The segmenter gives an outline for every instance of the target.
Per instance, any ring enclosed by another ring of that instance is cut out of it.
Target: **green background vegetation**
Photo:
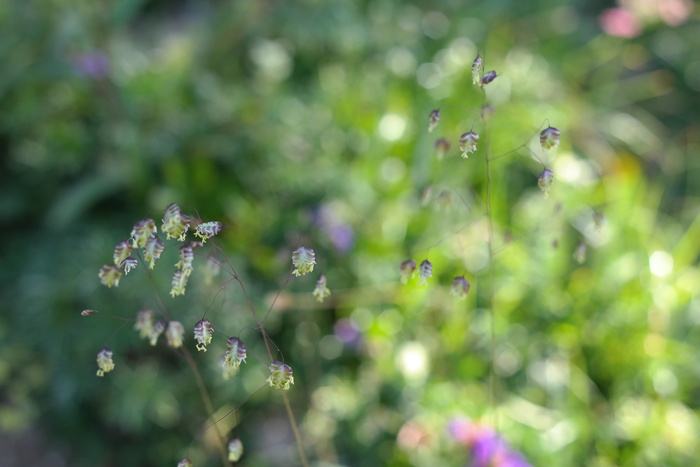
[[[0,217],[3,227],[0,279],[0,426],[12,465],[130,466],[176,465],[207,418],[186,363],[162,344],[153,349],[127,326],[110,338],[122,323],[99,315],[80,318],[83,308],[131,319],[141,307],[156,307],[156,291],[188,330],[209,306],[219,349],[195,355],[216,407],[224,413],[255,392],[267,376],[260,337],[248,328],[241,336],[261,359],[251,358],[238,379],[222,382],[216,365],[226,339],[252,323],[239,289],[231,283],[220,293],[194,276],[185,297],[168,297],[174,247],[156,270],[157,291],[137,269],[114,290],[100,286],[96,273],[139,218],[157,218],[170,202],[226,226],[218,242],[241,276],[260,316],[287,280],[291,250],[302,242],[317,251],[318,271],[327,274],[332,299],[319,306],[310,295],[316,276],[292,280],[277,300],[266,327],[295,372],[296,384],[289,393],[312,461],[344,465],[465,465],[468,451],[449,437],[446,424],[457,415],[492,423],[487,277],[493,273],[497,319],[498,430],[534,466],[688,466],[700,462],[699,324],[700,174],[698,112],[700,61],[697,14],[674,28],[649,13],[637,38],[625,39],[604,34],[598,25],[604,2],[322,1],[13,1],[0,2]],[[240,409],[240,426],[233,431],[246,445],[245,465],[285,465],[297,456],[278,393],[268,389],[254,394]],[[484,96],[471,83],[471,63],[478,52],[501,75],[485,91],[496,112],[477,152],[464,161],[455,141],[473,125]],[[541,165],[523,148],[491,164],[497,264],[489,271],[484,231],[485,150],[493,157],[526,144],[555,172],[556,182],[547,200],[536,187]],[[426,287],[398,284],[398,264],[409,258],[434,262],[434,276]],[[546,119],[562,131],[562,145],[546,155],[533,137]],[[194,465],[218,465],[209,434],[192,443]],[[95,377],[95,356],[109,338],[117,369],[103,378]],[[336,322],[351,319],[362,337],[358,346],[344,346],[333,336]],[[452,277],[464,274],[472,284],[471,296],[463,303],[448,295]],[[442,136],[453,145],[443,161],[437,161],[432,143]],[[427,113],[440,106],[443,120],[434,133],[427,133]],[[581,241],[588,247],[581,264],[572,255]],[[348,245],[337,244],[338,232],[352,235]],[[235,421],[229,416],[220,426],[230,430]]]

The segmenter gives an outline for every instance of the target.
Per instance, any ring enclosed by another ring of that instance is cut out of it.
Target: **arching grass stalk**
[[[244,295],[246,302],[258,329],[259,329],[269,355],[271,362],[275,361],[270,344],[269,338],[266,333],[262,322],[257,315],[244,285],[240,279],[233,266],[217,245],[216,248],[220,251],[234,278],[239,285]],[[285,391],[280,391],[295,439],[298,452],[301,464],[305,467],[310,467],[307,459],[297,422],[291,407],[289,399]]]
[[[180,350],[192,373],[197,386],[200,397],[207,413],[210,418],[214,416],[215,412],[209,393],[206,388],[197,364],[187,347],[181,345]],[[216,425],[215,425],[217,450],[222,460],[222,465],[229,465],[224,435]],[[152,287],[155,292],[158,304],[161,308],[162,314],[170,320],[167,309],[150,270],[146,268],[144,270]],[[138,252],[139,259],[143,262],[143,258],[140,252]]]

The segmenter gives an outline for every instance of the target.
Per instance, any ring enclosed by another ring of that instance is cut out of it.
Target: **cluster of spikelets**
[[[221,232],[222,225],[219,221],[205,222],[195,222],[195,219],[182,213],[177,204],[171,204],[165,211],[162,223],[161,230],[166,236],[166,240],[173,238],[184,243],[180,246],[179,253],[180,261],[175,265],[177,269],[172,277],[172,288],[170,294],[174,296],[184,294],[187,283],[193,269],[192,264],[194,258],[193,249],[204,246],[205,241]],[[153,269],[165,248],[163,241],[158,236],[158,229],[153,219],[144,219],[134,225],[128,240],[123,240],[116,245],[113,256],[113,263],[104,265],[100,270],[99,277],[102,283],[109,287],[118,286],[122,273],[127,274],[138,265],[139,260],[131,254],[136,254]],[[194,233],[201,241],[186,241],[186,234],[194,223]]]
[[[423,260],[419,267],[414,260],[410,259],[400,264],[399,271],[402,283],[406,283],[418,272],[418,283],[422,285],[427,284],[427,280],[432,277],[432,263],[427,259]],[[478,86],[482,89],[494,80],[499,75],[494,71],[483,72],[483,58],[478,54],[472,65],[472,78],[473,84]],[[476,152],[479,141],[479,134],[472,129],[460,135],[458,140],[461,156],[466,159],[472,153]],[[549,126],[540,132],[539,140],[543,151],[552,149],[559,145],[560,137],[560,131],[556,128]],[[465,300],[471,287],[468,280],[462,276],[453,278],[451,286],[451,294],[461,300]],[[554,173],[545,167],[539,176],[537,184],[547,198],[554,180]],[[450,144],[448,140],[441,138],[436,140],[434,147],[438,158],[441,160],[449,150]],[[428,119],[428,131],[432,132],[439,124],[441,115],[439,108],[430,112]],[[483,121],[488,121],[496,110],[489,103],[481,108],[480,116]]]
[[[166,235],[166,240],[173,239],[183,244],[179,247],[179,261],[175,264],[176,270],[173,276],[171,293],[173,297],[184,294],[187,282],[192,273],[194,257],[193,248],[199,248],[210,238],[220,233],[222,224],[217,221],[202,223],[182,213],[175,203],[166,208],[160,231]],[[118,286],[122,273],[127,274],[142,261],[147,262],[152,269],[164,250],[165,245],[159,237],[155,222],[151,219],[145,219],[134,224],[129,240],[118,242],[114,252],[114,263],[103,266],[99,274],[100,282],[109,287]],[[154,347],[164,332],[169,347],[177,349],[182,346],[185,338],[185,328],[181,322],[173,320],[159,320],[155,312],[146,308],[136,314],[134,329]],[[245,363],[247,351],[244,343],[238,337],[230,337],[227,342],[227,349],[220,361],[223,378],[228,379],[237,374],[241,364]],[[287,390],[294,382],[291,367],[283,362],[273,362],[269,367],[270,375],[266,382],[273,388]],[[312,272],[316,263],[314,250],[301,246],[292,253],[293,274],[298,277]],[[196,350],[205,352],[212,341],[214,330],[212,323],[207,319],[201,319],[192,326]],[[115,368],[112,349],[104,348],[98,353],[97,360],[98,368],[97,375],[102,376]],[[326,282],[326,276],[321,274],[312,295],[320,301],[330,295]],[[220,265],[213,256],[206,261],[205,272],[209,278],[218,273]],[[192,228],[200,241],[187,241],[187,233]],[[85,310],[80,314],[87,316],[94,314],[97,310]]]
[[[292,274],[296,276],[302,276],[312,272],[316,263],[315,260],[315,254],[313,250],[302,246],[293,251],[292,256],[292,260],[294,268]],[[330,291],[327,286],[327,280],[325,275],[321,274],[318,278],[312,294],[319,302],[323,302],[330,295]]]
[[[423,260],[418,268],[416,262],[412,258],[401,263],[399,270],[402,283],[406,283],[415,276],[416,270],[418,271],[418,281],[421,286],[427,284],[427,279],[432,277],[432,272],[433,264],[427,259]],[[461,300],[466,299],[470,288],[470,284],[464,276],[459,276],[452,279],[451,290],[451,294]]]
[[[473,83],[483,89],[487,85],[493,81],[498,75],[494,70],[483,73],[483,58],[478,54],[472,65],[472,77]],[[479,134],[472,129],[461,134],[458,141],[462,157],[466,159],[472,153],[476,152],[479,141]],[[560,137],[560,131],[556,128],[549,126],[540,133],[540,143],[544,152],[559,145]],[[547,197],[554,180],[553,172],[545,167],[543,171],[538,178],[538,185]],[[441,138],[436,140],[434,147],[437,154],[438,159],[442,159],[449,149],[450,145],[446,139]],[[429,118],[428,131],[432,132],[438,125],[440,121],[440,109],[430,111]],[[481,108],[480,114],[482,121],[488,121],[496,110],[489,103]]]
[[[179,260],[175,265],[176,270],[172,278],[170,296],[184,295],[187,283],[193,271],[194,254],[193,249],[203,247],[207,240],[221,232],[222,224],[217,221],[203,223],[182,213],[177,204],[172,204],[165,211],[160,230],[167,240],[173,239],[181,244],[179,248]],[[141,262],[147,263],[152,270],[166,247],[163,240],[158,237],[158,229],[153,219],[145,219],[134,224],[129,238],[118,243],[113,253],[113,263],[105,265],[100,269],[99,276],[101,282],[108,287],[117,287],[122,274],[127,274]],[[136,313],[134,328],[142,339],[147,339],[152,346],[156,346],[161,335],[165,334],[167,345],[174,349],[182,347],[185,340],[185,328],[181,322],[172,320],[164,313],[162,320],[154,310],[144,309]],[[223,379],[227,380],[236,375],[247,356],[247,346],[237,337],[229,337],[226,344],[226,350],[220,360]],[[269,376],[266,381],[270,387],[281,390],[289,390],[294,383],[293,370],[289,365],[281,361],[274,361],[269,366]],[[292,252],[293,276],[302,276],[312,272],[316,264],[314,250],[301,246]],[[193,334],[196,350],[206,352],[213,339],[214,328],[210,320],[202,318],[193,325]],[[112,350],[106,347],[97,354],[97,375],[101,377],[115,369]],[[318,277],[313,295],[319,302],[330,295],[325,274]],[[232,462],[237,462],[243,454],[243,445],[239,439],[232,439],[228,446],[228,459]],[[220,265],[215,255],[210,255],[204,268],[205,278],[211,279],[219,273]],[[178,467],[193,466],[191,460],[183,459],[178,463]],[[197,237],[197,241],[187,241],[187,235],[191,229]],[[96,310],[88,309],[81,312],[84,317],[96,314]]]

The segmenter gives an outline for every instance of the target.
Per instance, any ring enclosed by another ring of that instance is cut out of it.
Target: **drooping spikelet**
[[[135,330],[139,331],[139,335],[141,338],[145,338],[149,336],[153,331],[155,324],[155,319],[154,312],[149,309],[140,310],[137,314],[136,321],[134,327]]]
[[[315,264],[315,254],[313,250],[304,247],[300,247],[293,251],[292,258],[293,264],[295,268],[293,272],[294,275],[299,276],[312,272]]]
[[[432,263],[426,259],[420,264],[419,271],[419,284],[423,285],[427,284],[427,279],[432,277]]]
[[[122,272],[117,265],[109,264],[105,265],[100,269],[99,276],[101,283],[111,288],[113,286],[119,286],[119,280],[122,274]]]
[[[164,250],[164,244],[157,236],[151,236],[146,242],[143,248],[144,254],[144,260],[149,262],[149,268],[153,269],[155,264],[155,260],[160,258],[161,255]]]
[[[410,259],[401,263],[399,270],[401,277],[401,283],[407,283],[408,281],[413,275],[417,267],[416,261]]]
[[[428,131],[432,133],[433,130],[438,124],[440,120],[440,113],[439,109],[435,109],[430,112],[429,119],[429,126]]]
[[[223,370],[223,375],[224,379],[228,379],[237,373],[241,363],[246,362],[247,350],[245,345],[241,340],[236,337],[230,337],[227,343],[227,350],[221,362],[221,366]]]
[[[217,221],[212,221],[197,225],[195,235],[201,238],[203,243],[205,243],[207,239],[217,235],[221,230],[222,226],[221,222]]]
[[[560,131],[556,128],[550,126],[542,131],[540,134],[540,141],[541,145],[544,150],[548,150],[553,148],[559,145],[560,137]]]
[[[228,460],[232,462],[237,462],[242,457],[243,453],[243,445],[240,439],[237,438],[230,441],[228,445]]]
[[[483,66],[483,61],[482,56],[478,55],[473,62],[472,67],[472,77],[474,85],[479,85],[481,81],[481,73]]]
[[[163,219],[163,225],[161,230],[167,234],[167,239],[175,238],[181,241],[185,241],[185,235],[190,226],[190,221],[189,217],[181,213],[179,206],[173,203],[166,208]]]
[[[313,296],[316,297],[317,301],[321,302],[330,295],[330,291],[327,286],[326,276],[321,274],[318,279],[315,288],[313,292]]]
[[[283,362],[275,361],[269,367],[271,373],[267,380],[268,384],[272,387],[278,389],[289,390],[290,386],[294,384],[293,372],[291,367]]]
[[[538,176],[538,184],[539,188],[543,191],[545,198],[549,196],[549,192],[554,180],[554,176],[551,170],[546,169]]]
[[[196,348],[200,351],[207,351],[206,346],[211,342],[213,333],[213,328],[209,320],[205,319],[202,319],[195,324],[194,329],[194,337],[197,342]]]
[[[132,249],[131,244],[125,240],[118,243],[115,248],[113,256],[115,266],[116,265],[120,265],[125,259],[131,255]]]
[[[472,131],[464,133],[460,136],[459,145],[463,158],[468,158],[468,154],[476,151],[478,140],[479,142],[479,135]]]
[[[137,222],[133,227],[130,236],[132,248],[140,248],[144,247],[149,239],[157,233],[157,228],[153,219],[144,219]]]
[[[498,76],[496,72],[497,71],[492,70],[490,71],[485,73],[481,80],[481,85],[482,87],[490,83]]]
[[[168,345],[173,348],[178,348],[182,346],[184,337],[184,326],[179,322],[175,321],[171,321],[168,323],[168,327],[166,331],[166,337]]]
[[[470,285],[468,281],[462,276],[458,277],[455,277],[452,282],[451,289],[451,294],[457,297],[458,299],[463,300],[467,298],[467,295],[470,289]]]
[[[184,295],[186,286],[190,275],[190,270],[183,270],[179,269],[175,271],[172,279],[170,295],[173,297],[180,295]]]
[[[113,352],[109,348],[104,348],[98,353],[97,358],[98,369],[97,372],[97,376],[102,377],[106,373],[111,371],[114,369],[115,365],[112,359]]]

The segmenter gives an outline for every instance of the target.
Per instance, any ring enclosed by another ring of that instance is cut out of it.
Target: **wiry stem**
[[[193,374],[201,398],[207,413],[210,418],[214,416],[215,412],[210,396],[203,381],[197,365],[191,354],[185,346],[181,347],[182,353],[189,367]],[[216,437],[217,450],[221,458],[222,465],[226,466],[229,465],[225,443],[225,436],[220,432],[219,428],[215,426],[217,436]],[[144,268],[148,278],[156,293],[157,300],[161,306],[161,311],[166,318],[170,320],[165,304],[159,292],[152,274],[149,269]],[[144,265],[145,263],[141,257],[139,251],[139,257]]]
[[[243,284],[230,261],[224,255],[224,258],[234,278],[239,284],[257,327],[260,331],[268,352],[271,362],[275,360],[270,345],[269,338],[264,329],[262,321],[257,317],[253,305]],[[296,442],[297,448],[301,463],[305,467],[309,467],[308,462],[303,445],[300,432],[287,395],[285,391],[281,391],[287,413]],[[269,310],[265,317],[269,314]],[[217,245],[217,248],[221,251]]]
[[[192,356],[187,348],[183,346],[181,349],[186,361],[192,372],[207,413],[210,418],[214,416],[214,409],[208,392],[199,372],[197,365]],[[230,464],[228,460],[223,434],[220,431],[217,425],[213,425],[217,434],[216,438],[218,451],[222,461],[222,465],[226,466]]]
[[[302,465],[306,467],[309,467],[302,441],[300,432],[287,395],[285,391],[282,391],[282,395],[285,406],[295,438],[298,451]]]

